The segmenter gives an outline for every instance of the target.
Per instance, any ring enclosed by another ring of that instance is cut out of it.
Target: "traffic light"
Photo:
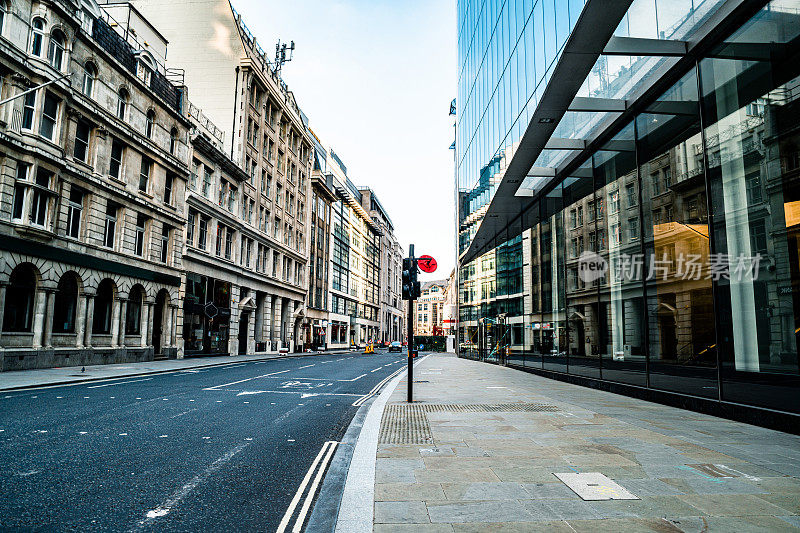
[[[403,260],[402,285],[402,299],[407,300],[416,299],[420,294],[420,284],[417,280],[417,265],[415,259],[405,258]]]

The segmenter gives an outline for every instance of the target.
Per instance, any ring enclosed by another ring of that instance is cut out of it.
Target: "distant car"
[[[389,344],[388,352],[392,352],[394,351],[398,352],[402,352],[402,345],[399,341],[395,341]]]

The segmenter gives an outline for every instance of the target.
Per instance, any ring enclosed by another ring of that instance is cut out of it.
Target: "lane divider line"
[[[110,383],[100,385],[88,386],[87,389],[99,388],[124,384],[140,382],[148,381],[154,378],[145,378],[141,379],[126,381]]]
[[[205,388],[202,390],[218,390],[225,387],[253,380],[287,372],[289,372],[296,369],[287,369],[262,375],[244,379],[229,383]]]
[[[335,441],[326,441],[318,453],[304,477],[279,524],[276,533],[283,533],[289,524],[300,500],[303,496],[314,472],[318,472],[307,494],[305,500],[292,530],[292,533],[301,531],[309,507],[316,494],[317,487],[338,443]]]

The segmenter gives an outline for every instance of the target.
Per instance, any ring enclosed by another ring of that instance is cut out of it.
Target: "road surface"
[[[311,514],[310,505],[304,505],[320,468],[333,453],[333,442],[339,441],[362,401],[381,382],[404,366],[404,355],[348,353],[257,361],[170,373],[0,394],[0,529],[21,529],[117,531],[277,530],[294,499],[293,510],[284,522],[287,532]],[[305,478],[306,491],[294,498]]]

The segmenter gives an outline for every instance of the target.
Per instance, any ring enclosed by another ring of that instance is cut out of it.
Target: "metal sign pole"
[[[413,320],[414,316],[414,299],[410,298],[408,301],[408,314],[407,321],[408,351],[407,400],[410,404],[413,400],[413,362],[415,350],[414,346],[414,324]],[[409,244],[409,256],[411,259],[411,268],[416,268],[414,261],[414,244]]]

